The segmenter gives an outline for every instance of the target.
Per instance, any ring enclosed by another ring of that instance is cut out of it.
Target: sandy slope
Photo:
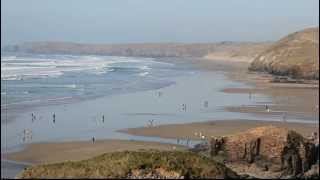
[[[179,149],[184,149],[184,147],[180,146],[165,144],[158,143],[137,141],[121,140],[99,140],[94,143],[90,141],[78,141],[58,143],[46,143],[32,144],[28,145],[25,149],[19,152],[4,155],[4,158],[17,161],[21,161],[33,163],[37,164],[42,163],[57,163],[55,162],[82,160],[87,159],[101,154],[103,153],[121,151],[128,151],[144,149],[168,150]]]

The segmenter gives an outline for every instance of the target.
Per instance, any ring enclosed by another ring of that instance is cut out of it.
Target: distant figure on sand
[[[204,101],[204,107],[207,108],[208,106],[208,101]]]
[[[286,118],[287,114],[285,111],[283,114],[283,122],[285,123],[286,122]]]
[[[95,143],[95,139],[96,138],[92,137],[92,142]]]
[[[27,129],[24,129],[23,132],[23,138],[22,136],[23,142],[24,142],[28,140],[32,140],[32,131]]]
[[[55,113],[53,113],[53,123],[55,123],[55,119],[56,117]]]
[[[153,120],[149,120],[149,127],[153,127],[153,124],[154,120],[152,119]]]
[[[266,104],[265,103],[265,107],[268,113],[269,112],[270,112],[269,106]]]
[[[182,104],[182,110],[186,111],[186,104]]]
[[[104,124],[104,114],[102,117],[102,121]]]

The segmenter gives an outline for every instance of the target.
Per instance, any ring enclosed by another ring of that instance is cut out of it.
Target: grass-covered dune
[[[289,76],[295,78],[315,79],[319,79],[319,27],[315,28],[311,28],[305,29],[301,31],[290,34],[276,42],[264,51],[258,56],[254,60],[249,68],[250,70],[263,71],[271,73],[271,74]]]
[[[182,151],[161,151],[152,150],[148,151],[130,151],[107,153],[103,154],[87,160],[72,162],[73,161],[43,165],[36,165],[25,170],[18,175],[18,178],[220,178],[238,178],[237,174],[222,164],[213,161],[206,157],[200,156],[192,152]]]

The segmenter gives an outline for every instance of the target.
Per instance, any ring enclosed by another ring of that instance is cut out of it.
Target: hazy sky
[[[21,43],[27,41],[48,41],[46,40],[98,43],[168,42],[207,42],[230,41],[273,41],[292,32],[308,27],[318,26],[319,14],[319,0],[1,0],[1,45]]]

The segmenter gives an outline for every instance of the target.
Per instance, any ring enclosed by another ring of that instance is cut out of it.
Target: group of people
[[[209,103],[208,101],[204,101],[203,105],[206,109],[207,107],[208,109]],[[182,104],[182,110],[185,111],[187,110],[187,105],[186,104]]]
[[[23,135],[23,140],[24,142],[30,137],[31,131],[29,131],[25,129],[24,128]],[[56,115],[57,114],[53,113],[52,118],[53,123],[57,122],[56,121]],[[35,119],[36,121],[36,115],[33,113],[31,114],[32,118],[32,122],[34,122]],[[102,115],[102,120],[103,124],[105,120],[105,116],[103,115]],[[92,137],[92,141],[94,144],[95,140],[95,137]],[[153,120],[152,121],[153,123]]]
[[[57,122],[56,121],[56,115],[57,114],[53,113],[52,118],[53,123]],[[36,121],[36,116],[33,112],[31,115],[32,117],[32,121],[33,123],[35,119]],[[103,124],[105,121],[105,117],[106,116],[102,115],[102,120]]]
[[[182,104],[182,110],[185,111],[186,111],[187,107],[186,104]]]
[[[33,113],[31,114],[32,118],[32,122],[34,122],[36,119],[36,115]],[[54,112],[53,114],[53,122],[54,124],[56,120],[56,116]],[[41,117],[40,116],[40,118],[41,118]]]
[[[33,123],[35,119],[36,121],[36,116],[32,113],[32,121]]]
[[[283,112],[282,114],[282,118],[283,122],[286,122],[287,116],[287,112]],[[270,109],[268,105],[266,104],[265,103],[265,108],[267,112],[270,112]]]
[[[147,126],[152,127],[153,127],[153,125],[154,119],[150,120],[149,121],[149,125]]]
[[[28,129],[24,129],[23,132],[22,141],[24,142],[28,140],[32,140],[32,131]]]

